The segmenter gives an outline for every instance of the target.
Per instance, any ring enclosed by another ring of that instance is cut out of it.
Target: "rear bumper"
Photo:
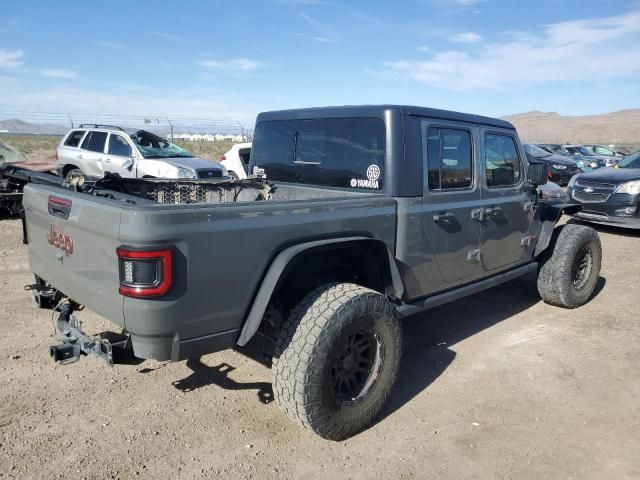
[[[241,329],[235,329],[204,336],[181,340],[176,337],[152,337],[136,335],[132,333],[131,338],[134,354],[136,357],[146,359],[153,359],[161,361],[171,360],[176,361],[199,357],[203,355],[227,349],[235,346]]]

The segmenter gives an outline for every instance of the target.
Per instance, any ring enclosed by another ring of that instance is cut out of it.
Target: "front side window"
[[[109,138],[108,149],[108,153],[112,155],[126,157],[131,157],[131,148],[127,141],[123,137],[119,135],[111,134]]]
[[[487,184],[488,187],[503,187],[515,185],[519,183],[521,175],[521,164],[513,137],[507,135],[493,134],[486,134],[484,144],[485,165]]]
[[[74,147],[78,147],[86,131],[84,130],[75,130],[70,133],[66,139],[64,143],[65,146]]]
[[[103,153],[106,141],[107,136],[107,132],[94,131],[90,131],[85,138],[82,144],[82,148],[86,150],[96,152]]]
[[[368,118],[268,121],[257,124],[251,157],[253,166],[263,169],[268,179],[279,181],[336,187],[382,190],[384,180],[385,134],[384,124],[381,120]]]
[[[472,160],[471,135],[469,131],[435,127],[429,127],[427,131],[428,186],[431,191],[466,188],[470,188],[472,184]]]

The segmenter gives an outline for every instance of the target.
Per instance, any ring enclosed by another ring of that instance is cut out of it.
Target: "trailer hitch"
[[[26,291],[32,291],[33,305],[38,308],[56,310],[63,297],[62,293],[52,287],[42,280],[36,277],[36,283],[27,285],[24,287]]]
[[[56,337],[62,344],[51,346],[49,352],[54,361],[59,362],[62,366],[79,361],[82,354],[88,355],[93,354],[100,356],[109,366],[113,366],[113,352],[114,348],[119,348],[126,349],[131,347],[130,339],[129,335],[122,334],[113,341],[107,338],[103,338],[99,335],[95,336],[89,336],[82,331],[82,323],[78,318],[73,315],[73,304],[68,302],[61,305],[56,327],[58,333]]]

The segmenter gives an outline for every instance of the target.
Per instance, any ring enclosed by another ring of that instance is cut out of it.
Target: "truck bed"
[[[207,337],[216,336],[233,343],[237,337],[259,284],[273,258],[282,250],[293,243],[335,237],[360,235],[382,240],[392,252],[395,245],[396,201],[387,195],[294,185],[279,185],[269,200],[211,204],[164,204],[118,195],[113,198],[91,195],[49,185],[28,184],[23,191],[29,249],[29,262],[33,272],[69,297],[102,315],[131,333],[136,354],[144,358],[169,359],[184,358],[186,350],[204,342]],[[119,295],[119,270],[116,249],[123,245],[134,247],[157,247],[171,245],[174,249],[174,285],[166,297],[145,299],[131,298]],[[51,213],[50,197],[71,201],[69,216],[65,219]],[[50,244],[49,239],[52,229],[57,234],[64,234],[72,239],[72,254]]]

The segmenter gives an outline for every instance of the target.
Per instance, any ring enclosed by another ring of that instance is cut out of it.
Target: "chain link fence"
[[[0,110],[0,133],[8,135],[47,135],[60,136],[64,134],[71,128],[76,128],[83,124],[94,124],[118,126],[126,130],[135,130],[142,129],[147,130],[172,140],[213,142],[218,141],[230,141],[234,142],[251,141],[253,133],[253,123],[224,119],[214,119],[141,115],[78,114],[65,113],[11,111]]]

